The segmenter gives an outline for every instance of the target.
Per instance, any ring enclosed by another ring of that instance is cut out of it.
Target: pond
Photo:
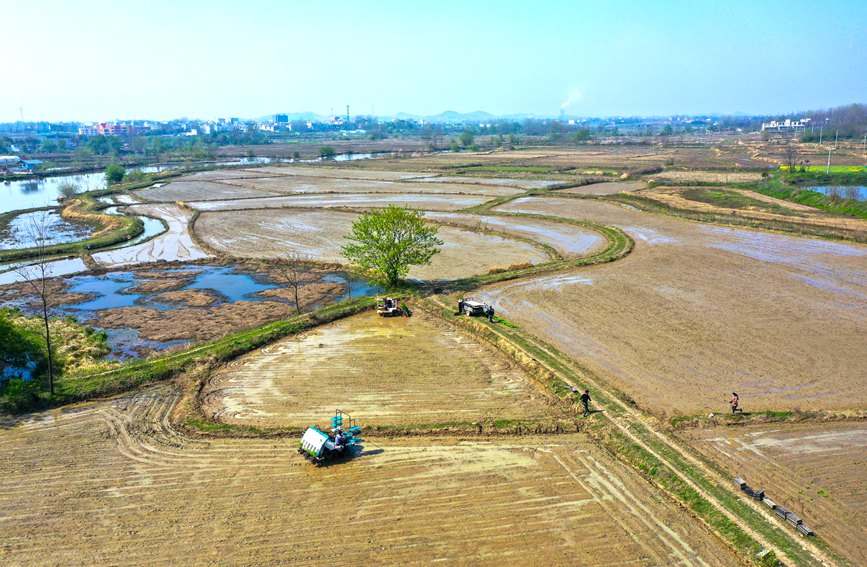
[[[58,206],[57,200],[60,195],[59,186],[65,182],[72,182],[78,184],[82,191],[101,189],[105,187],[105,180],[103,172],[90,173],[49,177],[42,179],[34,178],[0,183],[0,213],[23,209]]]
[[[834,196],[840,198],[854,199],[860,201],[867,201],[867,186],[811,186],[802,188],[805,190],[814,191],[829,196]]]

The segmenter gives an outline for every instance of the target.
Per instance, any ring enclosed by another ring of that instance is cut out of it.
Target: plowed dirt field
[[[718,412],[727,408],[728,395],[737,390],[746,409],[849,408],[867,405],[863,351],[867,314],[867,247],[720,227],[639,213],[616,205],[566,198],[521,198],[502,206],[502,210],[559,215],[621,227],[637,241],[634,252],[620,261],[563,274],[494,285],[482,299],[494,300],[499,312],[559,346],[574,359],[594,369],[648,409],[658,413]]]
[[[689,431],[684,433],[703,454],[715,461],[733,476],[742,476],[754,490],[764,490],[768,498],[794,512],[823,539],[855,565],[867,565],[867,492],[865,488],[865,471],[867,467],[867,422],[821,424],[779,424],[744,427],[722,427]]]
[[[36,415],[17,427],[0,430],[0,562],[8,565],[81,564],[271,564],[287,562],[319,565],[350,564],[427,564],[437,561],[450,564],[625,565],[731,565],[734,560],[720,544],[644,483],[578,435],[506,438],[416,438],[378,439],[352,462],[320,469],[299,458],[288,439],[190,438],[173,427],[168,417],[179,398],[169,385],[161,385],[116,399]]]
[[[420,311],[412,317],[383,318],[372,311],[313,330],[301,336],[288,338],[232,362],[209,381],[204,391],[207,413],[224,422],[270,427],[307,426],[333,412],[334,407],[351,408],[353,417],[368,425],[382,425],[493,422],[497,420],[539,420],[556,415],[551,398],[527,376],[496,351],[458,332],[435,318]]]

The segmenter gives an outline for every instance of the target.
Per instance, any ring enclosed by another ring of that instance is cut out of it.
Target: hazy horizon
[[[661,116],[677,114],[780,114],[864,101],[867,84],[862,58],[867,51],[867,10],[857,1],[842,1],[816,7],[810,2],[657,2],[555,3],[482,2],[467,4],[448,0],[419,6],[389,1],[368,5],[332,1],[327,9],[299,3],[263,1],[245,3],[144,1],[128,4],[100,0],[71,3],[34,1],[24,5],[4,1],[3,10],[16,18],[2,26],[7,46],[15,46],[15,64],[6,66],[0,96],[0,122],[25,121],[199,118],[223,116],[257,117],[280,112],[344,113],[348,103],[352,114],[393,115],[402,112],[427,116],[450,110],[463,113],[481,110],[497,115],[520,114],[590,116]]]

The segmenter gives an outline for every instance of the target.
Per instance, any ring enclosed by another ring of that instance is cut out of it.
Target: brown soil
[[[210,247],[218,251],[244,257],[267,258],[279,257],[293,251],[304,252],[319,260],[333,262],[346,262],[340,249],[346,242],[343,237],[351,231],[351,224],[356,219],[356,214],[328,211],[251,210],[228,213],[201,213],[195,228],[198,236]],[[452,227],[446,226],[440,228],[438,235],[445,243],[440,253],[434,256],[431,265],[414,267],[409,276],[424,279],[447,279],[488,272],[492,269],[526,262],[537,263],[547,261],[548,257],[541,249],[527,243]]]
[[[12,565],[145,563],[162,564],[218,563],[223,564],[429,564],[437,561],[452,564],[497,565],[526,562],[531,549],[531,563],[583,565],[657,565],[680,564],[731,565],[736,561],[725,548],[661,495],[579,435],[482,440],[412,438],[375,439],[357,459],[337,466],[315,468],[295,454],[294,439],[191,438],[173,427],[167,417],[179,399],[169,386],[158,386],[112,400],[34,415],[26,425],[0,431],[0,502],[3,527],[0,561]]]
[[[188,225],[195,212],[174,204],[143,204],[128,207],[127,212],[162,219],[168,224],[168,230],[160,235],[140,244],[92,254],[94,262],[104,266],[118,266],[160,261],[185,261],[205,258],[209,255],[193,242],[188,229]]]
[[[507,419],[535,421],[552,416],[552,400],[526,376],[495,351],[455,331],[444,323],[418,310],[413,317],[384,318],[371,311],[315,330],[302,336],[289,338],[232,362],[208,382],[205,389],[207,414],[225,422],[274,427],[307,425],[333,412],[334,407],[351,408],[353,417],[369,425],[414,425],[440,423],[469,423]]]
[[[759,208],[743,209],[734,209],[722,207],[685,198],[680,194],[685,188],[659,187],[642,191],[641,196],[653,199],[675,208],[724,214],[737,214],[764,220],[776,220],[795,223],[800,222],[807,222],[811,224],[832,227],[837,227],[859,231],[867,231],[867,221],[860,219],[831,215],[819,209],[770,197],[751,191],[742,191],[735,189],[727,189],[731,191],[739,191],[748,197],[791,210],[795,214],[781,214],[768,212]]]
[[[206,292],[197,290],[185,290],[181,291],[171,291],[157,295],[154,299],[158,301],[170,303],[176,303],[191,307],[205,307],[213,304],[217,300],[214,296]]]
[[[280,193],[245,187],[241,188],[221,183],[205,181],[174,181],[163,186],[156,188],[150,188],[139,190],[134,193],[137,197],[148,201],[163,202],[210,200],[274,196]]]
[[[522,198],[501,207],[508,210],[567,216],[621,227],[637,241],[634,252],[621,261],[564,274],[495,285],[481,298],[494,300],[499,313],[557,345],[573,359],[593,369],[652,412],[671,414],[719,411],[726,408],[727,393],[739,391],[749,409],[849,408],[867,405],[867,392],[864,388],[863,338],[867,320],[867,295],[864,290],[867,267],[867,247],[712,226],[645,214],[610,204],[563,198]]]
[[[754,490],[764,490],[768,498],[794,512],[824,540],[855,565],[867,565],[867,540],[864,536],[867,523],[867,493],[864,489],[867,478],[865,458],[867,454],[867,422],[848,423],[781,424],[743,427],[723,427],[688,431],[683,433],[701,453],[713,460],[731,475],[742,476]]]
[[[419,194],[402,193],[396,194],[350,194],[307,195],[261,198],[238,199],[221,201],[201,201],[190,203],[191,207],[201,211],[220,211],[269,208],[342,208],[364,209],[382,207],[393,205],[420,210],[437,210],[448,211],[476,206],[492,199],[488,196],[473,195]]]
[[[761,178],[761,173],[757,172],[740,172],[698,171],[665,171],[651,175],[651,179],[656,181],[681,183],[682,182],[723,183],[743,183],[759,181]]]
[[[523,190],[514,187],[477,183],[418,182],[407,180],[394,181],[362,179],[333,178],[318,176],[305,177],[299,176],[281,176],[275,177],[225,181],[225,183],[244,188],[261,191],[266,191],[277,194],[342,193],[360,194],[367,193],[470,194],[485,195],[495,197],[519,194]],[[252,192],[245,197],[256,197],[260,196]]]
[[[442,213],[430,212],[427,217],[439,222],[462,225],[482,230],[491,230],[496,232],[512,234],[553,247],[561,256],[570,258],[586,256],[599,251],[607,245],[606,240],[600,233],[571,224],[544,220],[511,216],[482,215],[465,213]]]
[[[646,188],[646,183],[641,181],[630,181],[626,182],[617,182],[595,183],[559,190],[556,192],[584,195],[610,195],[625,192],[634,192]]]
[[[128,293],[151,293],[176,290],[189,284],[193,280],[189,277],[175,277],[179,274],[172,274],[172,279],[148,279],[133,287],[128,289]]]

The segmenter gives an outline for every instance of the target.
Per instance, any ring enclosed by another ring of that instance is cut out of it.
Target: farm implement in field
[[[299,443],[298,453],[317,466],[330,462],[350,459],[355,455],[356,447],[361,441],[361,427],[356,425],[353,418],[349,414],[338,409],[331,419],[330,433],[323,432],[318,426],[312,426],[307,429]]]

